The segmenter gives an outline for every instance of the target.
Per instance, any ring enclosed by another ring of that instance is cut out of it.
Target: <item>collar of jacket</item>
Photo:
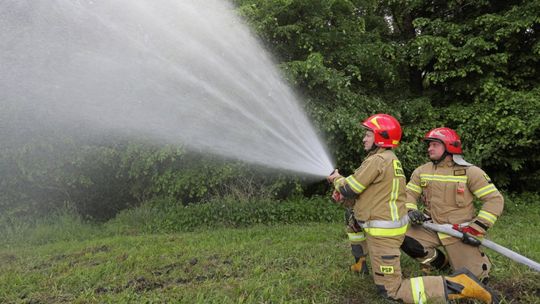
[[[453,167],[455,164],[451,157],[447,158],[446,158],[443,160],[437,165],[435,166],[446,167]]]
[[[377,154],[382,153],[388,149],[382,147],[378,147],[378,148],[371,151],[367,154],[367,157]]]

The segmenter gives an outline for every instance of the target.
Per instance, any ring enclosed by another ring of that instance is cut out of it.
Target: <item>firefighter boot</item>
[[[369,274],[369,269],[368,269],[365,256],[357,258],[355,258],[356,262],[356,263],[350,266],[351,271],[355,273],[364,274]]]
[[[351,249],[353,256],[355,260],[355,264],[351,265],[350,268],[353,273],[364,274],[369,274],[369,270],[367,266],[366,259],[365,248],[365,242],[363,242],[359,244],[351,244]]]
[[[448,298],[448,300],[452,300],[464,298],[474,298],[488,304],[492,304],[500,303],[496,295],[479,281],[470,271],[464,268],[461,268],[453,274],[449,276],[445,276],[446,289]]]

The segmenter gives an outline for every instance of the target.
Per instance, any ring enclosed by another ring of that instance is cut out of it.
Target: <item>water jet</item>
[[[70,128],[75,125],[98,130],[144,134],[164,143],[180,143],[192,148],[269,167],[288,170],[314,176],[326,176],[335,166],[292,89],[285,83],[274,62],[241,19],[237,17],[231,4],[220,0],[153,1],[149,0],[5,0],[0,3],[0,101],[3,107],[32,115],[16,115],[20,119],[9,124],[32,125],[36,119],[61,128]]]

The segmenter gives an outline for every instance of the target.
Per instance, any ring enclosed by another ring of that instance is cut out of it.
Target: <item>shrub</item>
[[[230,195],[204,203],[192,204],[185,206],[169,199],[155,199],[137,208],[123,211],[113,220],[106,224],[108,230],[125,233],[138,232],[154,233],[165,232],[190,231],[200,228],[225,227],[244,227],[259,224],[266,224],[270,225],[279,224],[315,222],[339,222],[343,216],[341,208],[334,205],[327,198],[317,197],[309,199],[297,197],[282,201],[268,199],[260,199],[238,200]]]

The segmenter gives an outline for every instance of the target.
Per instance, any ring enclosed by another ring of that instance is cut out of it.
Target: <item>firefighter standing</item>
[[[337,169],[328,177],[328,181],[334,184],[335,190],[333,197],[335,200],[348,199],[354,199],[354,215],[365,232],[368,252],[372,270],[372,275],[378,290],[383,296],[409,303],[426,303],[428,299],[439,301],[444,301],[448,299],[475,298],[488,303],[497,303],[496,297],[488,290],[469,272],[465,271],[456,273],[450,276],[430,276],[402,279],[400,263],[400,247],[403,241],[408,225],[408,219],[406,206],[405,177],[401,164],[392,150],[399,145],[401,137],[401,128],[398,122],[394,117],[384,114],[376,114],[365,120],[362,125],[367,130],[363,140],[364,148],[369,154],[358,169],[351,175],[345,178],[341,176]]]
[[[487,174],[481,169],[467,162],[463,158],[460,138],[454,130],[442,127],[431,130],[425,136],[424,140],[428,142],[428,153],[431,161],[417,168],[413,173],[407,187],[407,204],[408,212],[412,226],[407,233],[402,248],[408,255],[419,260],[424,271],[428,272],[431,267],[441,269],[449,263],[453,270],[464,267],[486,283],[491,265],[489,259],[478,247],[480,243],[477,238],[481,238],[502,213],[504,203],[503,198]],[[454,229],[461,231],[464,236],[462,240],[440,233],[436,233],[420,226],[422,222],[430,218],[435,224],[448,224],[453,225]],[[481,209],[477,214],[473,202],[474,196],[483,202]],[[423,212],[419,211],[416,203],[421,196],[425,208]],[[446,255],[436,247],[443,245],[445,249]]]

